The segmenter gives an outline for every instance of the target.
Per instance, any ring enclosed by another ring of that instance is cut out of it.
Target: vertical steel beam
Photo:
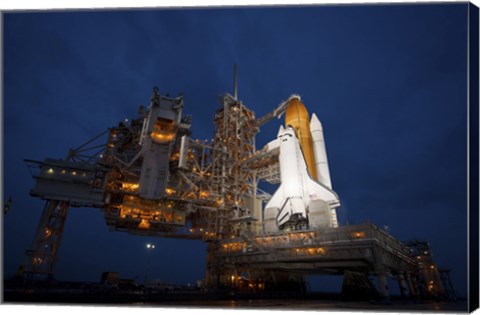
[[[397,278],[399,286],[400,291],[402,298],[404,298],[408,297],[408,290],[407,283],[405,279],[405,277],[403,273],[399,273],[397,276]]]
[[[406,271],[406,279],[408,286],[410,294],[410,297],[414,297],[418,296],[418,287],[413,283],[415,283],[413,277],[412,279],[412,274],[409,270],[407,273]]]
[[[385,300],[389,300],[390,298],[389,294],[389,290],[388,286],[387,277],[386,273],[382,273],[377,275],[378,280],[379,284],[379,291],[381,298]]]

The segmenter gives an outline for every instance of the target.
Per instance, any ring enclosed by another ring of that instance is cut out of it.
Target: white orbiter
[[[273,233],[285,228],[294,228],[302,226],[312,229],[327,227],[337,227],[338,223],[335,209],[340,205],[338,196],[332,189],[324,140],[322,125],[314,113],[310,122],[308,112],[298,96],[290,100],[285,115],[285,127],[281,126],[276,139],[267,145],[267,151],[279,147],[279,160],[281,184],[266,206],[264,211],[265,233]]]

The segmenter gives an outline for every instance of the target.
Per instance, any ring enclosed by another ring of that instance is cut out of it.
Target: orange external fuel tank
[[[295,131],[300,144],[310,177],[315,180],[317,180],[317,174],[316,165],[313,148],[313,142],[310,129],[310,124],[309,115],[307,110],[303,103],[298,98],[294,98],[290,100],[290,101],[285,113],[285,126],[291,126]]]

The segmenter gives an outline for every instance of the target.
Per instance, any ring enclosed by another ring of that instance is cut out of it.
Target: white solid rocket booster
[[[310,124],[310,128],[312,136],[313,144],[313,149],[316,163],[317,177],[318,181],[331,189],[332,187],[326,152],[322,125],[314,112],[311,118]]]

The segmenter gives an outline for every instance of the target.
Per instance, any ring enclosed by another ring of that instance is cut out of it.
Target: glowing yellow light
[[[317,253],[321,253],[321,254],[325,253],[325,249],[323,248],[317,248]]]
[[[36,264],[41,264],[43,260],[41,258],[37,257],[36,256],[33,260],[33,263]]]
[[[76,170],[75,172],[74,170],[72,173],[73,176],[76,176],[77,174]]]
[[[139,184],[137,183],[132,183],[124,182],[126,183],[122,183],[122,188],[123,190],[132,191],[132,192],[137,190],[139,188]]]
[[[174,133],[164,133],[152,132],[151,135],[152,138],[155,142],[164,143],[171,141],[172,141],[174,137]]]
[[[138,226],[139,229],[146,229],[150,228],[150,224],[147,220],[143,219],[142,219]]]
[[[53,174],[54,172],[55,171],[51,168],[46,172],[49,174]]]
[[[354,237],[359,238],[361,238],[365,236],[365,233],[363,232],[355,232],[354,235]]]

